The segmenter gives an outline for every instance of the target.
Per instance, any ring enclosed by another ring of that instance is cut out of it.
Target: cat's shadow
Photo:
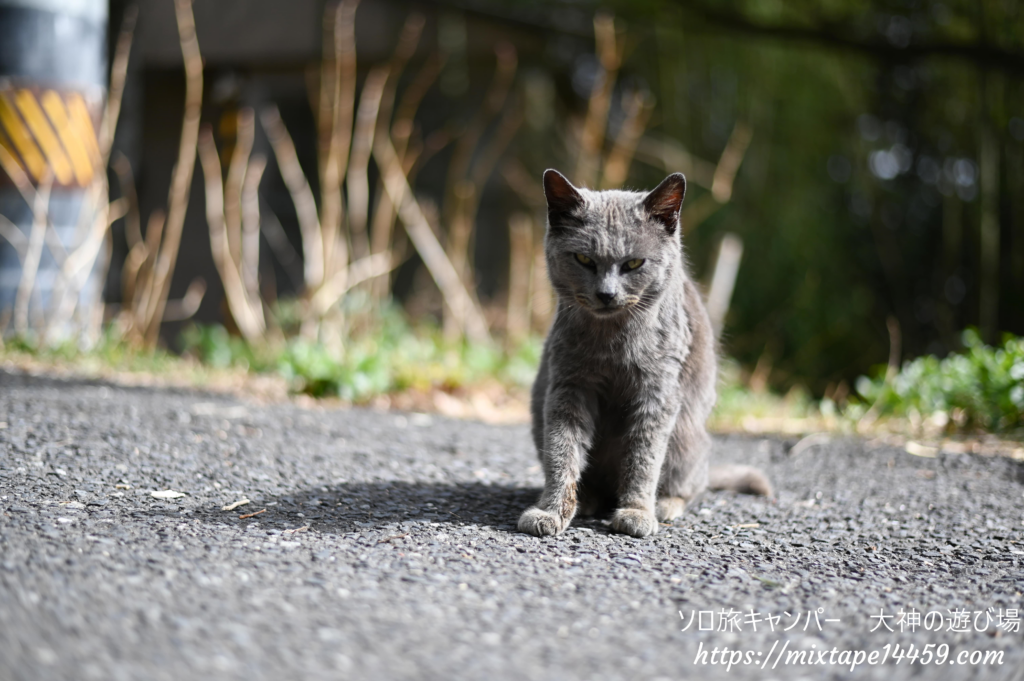
[[[225,512],[221,506],[204,505],[193,510],[188,517],[204,522],[248,525],[257,521],[263,529],[293,530],[306,526],[319,532],[342,534],[398,525],[404,522],[429,522],[486,527],[501,531],[517,532],[516,525],[520,514],[537,500],[541,489],[474,483],[418,483],[382,481],[378,482],[351,482],[298,491],[277,496],[253,497],[248,504]],[[576,518],[572,525],[588,527],[597,532],[608,532],[600,518]]]

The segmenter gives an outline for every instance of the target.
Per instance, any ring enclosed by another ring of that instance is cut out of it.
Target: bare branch
[[[44,336],[48,338],[52,331],[61,332],[65,325],[72,320],[75,310],[78,306],[81,292],[93,270],[104,244],[109,244],[107,237],[112,222],[123,216],[126,210],[127,203],[123,198],[111,203],[106,199],[108,189],[105,174],[99,176],[90,191],[91,197],[85,200],[92,203],[93,208],[86,215],[92,215],[91,226],[87,223],[88,231],[82,240],[70,252],[61,267],[53,291],[51,304],[52,312],[46,324]]]
[[[628,98],[626,105],[626,116],[617,134],[612,150],[605,163],[601,185],[602,189],[620,188],[626,180],[630,166],[636,151],[637,144],[645,128],[654,104],[651,98],[643,92],[635,91]]]
[[[726,315],[728,311],[743,252],[743,241],[733,233],[727,233],[721,239],[712,271],[712,277],[706,301],[708,312],[716,338],[720,336],[723,329]]]
[[[397,90],[398,82],[409,60],[415,52],[426,21],[421,13],[413,13],[407,17],[390,62],[389,73],[381,98],[376,126],[381,130],[381,134],[389,134]],[[378,180],[377,198],[373,213],[373,221],[369,237],[369,254],[378,254],[389,250],[395,215],[394,209],[388,200],[382,182]],[[384,297],[390,288],[388,279],[382,279],[375,282],[372,290],[375,297],[379,299]],[[404,147],[395,150],[404,162]]]
[[[533,253],[533,220],[528,214],[519,212],[512,215],[509,220],[510,254],[506,332],[510,340],[522,339],[528,334],[530,323],[530,295]]]
[[[710,190],[713,184],[716,168],[715,164],[693,157],[687,149],[676,140],[665,137],[653,137],[649,135],[645,135],[638,140],[635,156],[637,160],[667,172],[681,172],[686,176],[687,181]]]
[[[134,31],[138,15],[138,5],[132,4],[125,9],[122,25],[111,66],[111,75],[106,108],[99,132],[98,139],[101,157],[98,172],[102,172],[108,163],[121,107]]]
[[[394,145],[400,156],[404,156],[413,130],[415,115],[423,98],[438,77],[445,62],[445,58],[435,52],[421,68],[413,81],[404,92],[396,111],[395,120],[391,128]]]
[[[453,264],[469,285],[472,266],[470,255],[472,240],[472,232],[475,225],[480,203],[480,196],[501,156],[517,132],[523,120],[522,108],[517,106],[512,108],[507,108],[498,126],[497,130],[483,149],[478,152],[479,159],[473,166],[471,173],[473,179],[465,181],[456,186],[455,200],[457,209],[449,226],[449,235],[448,252]]]
[[[119,152],[114,159],[112,166],[118,177],[122,195],[128,202],[128,208],[125,218],[125,233],[127,242],[130,248],[142,241],[141,220],[136,189],[134,181],[134,177],[129,159]]]
[[[408,61],[416,51],[425,24],[425,20],[422,14],[414,12],[408,16],[401,32],[389,65],[389,76],[381,100],[379,118],[386,131],[390,126],[398,83]],[[396,148],[400,156],[402,151]]]
[[[253,145],[255,130],[253,109],[245,108],[238,112],[236,118],[236,141],[228,169],[227,177],[224,184],[224,216],[228,242],[228,251],[237,267],[242,261],[242,242],[241,193]]]
[[[30,207],[34,205],[35,201],[35,190],[30,179],[24,171],[19,163],[7,150],[3,145],[0,145],[0,166],[12,181],[24,200]]]
[[[24,260],[29,245],[29,241],[20,228],[0,213],[0,235],[7,240],[14,249],[18,256],[19,260]]]
[[[266,164],[266,156],[256,155],[251,160],[246,175],[241,197],[242,224],[240,269],[248,301],[254,315],[264,321],[259,285],[259,253],[260,219],[258,189]]]
[[[535,180],[517,158],[511,158],[503,164],[501,171],[502,176],[507,184],[519,197],[524,204],[536,210],[541,210],[546,206],[545,199],[539,180]]]
[[[354,259],[366,256],[369,250],[367,227],[369,204],[369,185],[367,172],[373,140],[376,133],[379,108],[390,70],[388,66],[373,68],[368,75],[363,86],[356,120],[346,181],[348,192],[349,226]]]
[[[315,201],[309,183],[300,166],[293,142],[282,121],[276,107],[270,106],[261,111],[261,120],[270,140],[283,179],[291,195],[295,208],[301,234],[304,259],[304,278],[307,289],[314,290],[322,284],[324,277],[324,265],[323,238]]]
[[[444,203],[444,217],[448,230],[446,252],[451,263],[465,284],[469,295],[475,299],[474,291],[469,283],[470,249],[479,195],[504,146],[518,127],[519,120],[505,116],[497,134],[491,139],[492,147],[499,153],[480,152],[481,140],[488,125],[504,107],[517,69],[518,60],[515,48],[507,43],[500,43],[495,47],[496,65],[490,88],[482,105],[468,128],[459,136],[449,165]],[[459,321],[445,316],[444,324],[446,334],[451,335],[463,328]],[[483,159],[490,167],[482,170],[473,162],[475,158]]]
[[[14,328],[17,333],[24,334],[29,330],[29,305],[35,285],[35,280],[42,252],[47,221],[48,204],[53,180],[49,170],[44,182],[37,192],[33,206],[33,220],[28,239],[28,244],[22,266],[22,275],[16,292],[14,312]]]
[[[390,252],[368,256],[356,261],[349,267],[334,274],[313,296],[310,307],[314,316],[319,318],[326,314],[328,310],[336,304],[346,292],[363,282],[378,276],[386,274],[393,270],[401,262],[392,258]]]
[[[732,132],[714,173],[711,192],[715,199],[721,203],[725,203],[730,200],[735,177],[752,137],[752,130],[744,123],[738,121]]]
[[[182,299],[178,300],[168,301],[164,314],[163,321],[166,322],[187,320],[196,314],[204,298],[207,287],[205,280],[198,276],[191,282]]]
[[[680,221],[684,234],[688,233],[706,220],[721,208],[722,204],[715,200],[713,196],[709,194],[705,194],[683,206],[680,217]]]
[[[163,243],[157,257],[150,293],[149,317],[145,321],[145,344],[151,348],[156,345],[174,267],[176,263],[196,158],[196,148],[200,119],[203,83],[203,65],[196,36],[191,0],[174,0],[180,42],[186,74],[185,110],[177,162],[174,169],[169,198],[169,208]]]
[[[341,236],[341,227],[343,214],[341,184],[346,175],[352,135],[357,74],[356,69],[356,51],[355,14],[360,0],[342,0],[335,14],[332,69],[333,73],[333,95],[330,101],[328,135],[324,138],[325,126],[321,120],[321,220],[325,269],[325,276],[347,265],[348,255],[345,243]],[[325,108],[321,102],[321,113]]]
[[[267,204],[262,202],[261,209],[260,231],[266,239],[271,251],[285,271],[293,285],[296,289],[301,290],[305,284],[301,267],[301,259],[298,253],[292,245],[279,220]]]
[[[573,180],[580,185],[593,187],[599,171],[600,156],[604,141],[612,92],[621,63],[623,45],[617,40],[614,19],[610,14],[599,12],[594,19],[594,32],[597,52],[602,69],[595,81],[588,104],[587,113],[580,137],[580,152]]]
[[[495,47],[496,63],[495,72],[488,92],[480,109],[466,130],[459,136],[450,162],[447,177],[445,203],[445,220],[450,224],[457,211],[449,199],[454,195],[459,184],[466,181],[472,181],[471,164],[480,139],[490,122],[503,108],[517,68],[517,55],[514,47],[507,43],[500,43]]]
[[[240,271],[229,251],[224,210],[224,188],[221,176],[221,168],[218,153],[209,128],[204,128],[198,140],[198,151],[203,170],[206,193],[207,221],[210,235],[211,251],[223,284],[226,298],[231,315],[243,336],[250,342],[258,340],[262,337],[264,330],[250,305]]]
[[[435,53],[428,59],[404,93],[397,108],[394,122],[391,127],[392,140],[404,172],[411,182],[413,164],[420,156],[417,150],[410,149],[410,140],[414,126],[415,115],[422,100],[429,88],[437,78],[444,60]],[[381,188],[374,213],[371,237],[371,252],[377,254],[389,250],[392,240],[396,211],[381,181]],[[386,278],[374,293],[378,299],[383,298],[389,289]]]
[[[468,339],[473,342],[491,342],[485,318],[473,301],[426,220],[412,192],[390,139],[382,135],[377,138],[374,148],[374,156],[384,177],[385,187],[394,205],[398,206],[398,213],[410,238],[438,286],[450,311],[460,322]]]
[[[161,210],[157,210],[150,214],[145,235],[145,241],[141,247],[137,246],[130,254],[129,263],[141,259],[135,282],[141,282],[142,286],[136,287],[131,306],[131,322],[128,329],[140,342],[144,337],[147,319],[151,318],[151,314],[147,307],[150,303],[151,299],[149,292],[152,282],[153,271],[162,240],[164,226],[166,222],[166,213]]]

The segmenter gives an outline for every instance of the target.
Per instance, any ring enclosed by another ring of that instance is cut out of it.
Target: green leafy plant
[[[261,372],[274,365],[272,349],[268,346],[262,346],[259,352],[242,338],[238,336],[232,336],[222,325],[191,325],[182,332],[181,341],[187,355],[193,356],[204,364],[218,368],[237,367]]]
[[[97,342],[86,350],[74,340],[68,339],[58,343],[46,342],[37,336],[23,335],[7,339],[0,348],[0,356],[15,356],[20,355],[41,361],[60,365],[67,364],[76,366],[88,371],[107,369],[114,369],[122,371],[160,373],[180,369],[181,362],[178,357],[160,348],[149,349],[127,342],[114,325],[106,327]]]
[[[857,380],[856,389],[879,415],[930,417],[948,429],[980,429],[994,431],[1004,431],[1024,426],[1024,339],[1006,335],[1002,347],[991,347],[982,343],[977,331],[969,329],[963,333],[964,352],[950,355],[943,360],[933,356],[924,356],[904,364],[902,370],[886,382],[882,369],[875,380],[862,376]]]
[[[368,318],[356,328],[351,329],[343,346],[335,347],[301,338],[291,338],[278,347],[263,346],[255,348],[240,338],[232,336],[221,326],[193,326],[182,335],[186,352],[204,363],[217,367],[242,367],[259,372],[276,371],[289,380],[295,390],[317,397],[334,396],[353,401],[365,401],[379,395],[407,390],[455,389],[496,381],[505,385],[525,387],[531,383],[540,359],[541,345],[539,339],[531,338],[511,347],[503,348],[496,345],[445,340],[440,330],[430,325],[411,327],[401,310],[390,309]]]

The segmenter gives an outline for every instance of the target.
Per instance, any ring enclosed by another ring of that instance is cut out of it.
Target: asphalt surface
[[[717,436],[716,458],[762,466],[776,486],[776,500],[713,492],[656,536],[640,540],[610,533],[605,519],[577,520],[564,535],[542,540],[515,532],[517,517],[535,498],[543,481],[526,426],[500,427],[423,415],[256,404],[210,394],[31,376],[0,370],[0,680],[325,679],[617,679],[1024,678],[1024,635],[1013,619],[1024,612],[1024,466],[1011,460],[945,453],[927,459],[863,439],[845,438],[794,448],[796,440]],[[154,499],[152,491],[184,492],[178,499]],[[244,498],[251,502],[226,512],[221,508]],[[865,659],[850,672],[859,650]]]

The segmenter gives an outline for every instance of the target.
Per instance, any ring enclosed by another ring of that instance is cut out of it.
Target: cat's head
[[[614,316],[644,301],[657,297],[670,279],[682,271],[682,258],[679,222],[679,213],[685,193],[685,177],[679,173],[671,174],[652,192],[610,191],[593,191],[575,187],[556,170],[547,170],[544,175],[544,188],[548,210],[546,252],[549,274],[552,284],[559,296],[600,317]]]

